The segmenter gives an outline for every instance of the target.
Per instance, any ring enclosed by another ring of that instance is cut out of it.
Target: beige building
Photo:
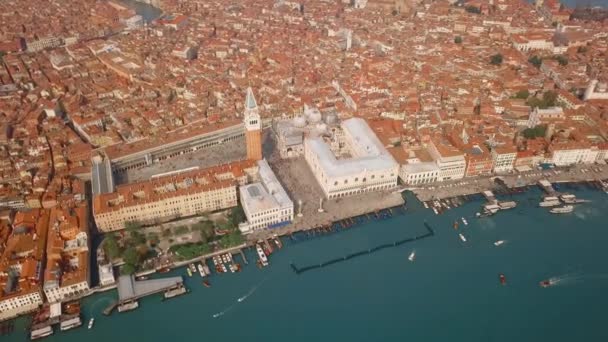
[[[237,185],[246,184],[257,172],[257,166],[254,160],[245,160],[201,170],[193,170],[175,174],[171,174],[143,182],[122,185],[117,187],[114,192],[95,196],[93,200],[93,212],[96,224],[102,232],[106,232],[124,229],[125,222],[134,221],[144,224],[151,224],[169,220],[232,207],[237,206]]]

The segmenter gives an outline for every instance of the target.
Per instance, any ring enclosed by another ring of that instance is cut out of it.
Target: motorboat
[[[260,262],[261,262],[262,266],[268,266],[268,261],[267,257],[262,248],[259,244],[256,244],[256,250],[258,254]]]
[[[557,214],[561,214],[570,213],[573,211],[574,207],[571,205],[564,205],[564,206],[553,208],[550,211],[550,213]]]
[[[552,279],[547,279],[542,281],[538,284],[543,288],[546,288],[552,286],[556,283],[556,281]]]
[[[89,330],[92,329],[92,328],[94,324],[94,318],[91,318],[88,323],[88,328]]]
[[[463,217],[461,217],[461,219],[464,225],[467,226],[468,225],[468,221]]]
[[[542,202],[539,203],[539,206],[542,207],[552,207],[560,205],[561,203],[558,197],[552,196],[547,196],[545,197],[544,197]]]
[[[199,275],[204,278],[206,276],[204,268],[202,264],[200,262],[197,266]]]
[[[467,241],[465,237],[461,232],[459,235],[459,236],[462,241],[462,242],[466,242]]]
[[[506,242],[505,240],[497,240],[499,241],[495,241],[494,244],[494,245],[498,247],[499,246],[500,246]]]
[[[506,283],[506,276],[504,274],[500,274],[499,276],[499,280],[501,284],[501,285],[505,285]]]
[[[413,262],[415,258],[416,254],[415,251],[412,251],[408,257],[408,260],[411,262]]]

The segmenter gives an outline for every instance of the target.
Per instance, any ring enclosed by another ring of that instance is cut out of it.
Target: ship
[[[92,328],[94,324],[94,318],[91,318],[88,323],[88,328],[89,330],[92,329]]]
[[[463,217],[461,217],[461,219],[464,225],[467,226],[468,225],[468,221]]]
[[[550,211],[550,213],[557,214],[561,214],[570,213],[573,211],[574,207],[571,205],[564,205],[564,206],[553,208]]]
[[[505,243],[507,241],[503,240],[497,240],[499,241],[495,241],[494,244],[494,245],[498,247],[499,246]]]
[[[413,262],[415,258],[416,254],[415,251],[412,251],[408,257],[408,260],[411,262]]]
[[[542,202],[539,203],[539,206],[542,207],[552,207],[557,206],[561,204],[559,198],[554,196],[547,196],[545,197],[544,197]]]
[[[266,255],[259,244],[256,244],[256,250],[258,254],[259,258],[260,261],[262,266],[268,266],[268,260]]]
[[[464,235],[460,233],[459,236],[462,241],[465,242],[467,241]]]
[[[499,276],[499,280],[501,284],[501,285],[505,285],[506,283],[506,278],[504,274],[500,274]]]

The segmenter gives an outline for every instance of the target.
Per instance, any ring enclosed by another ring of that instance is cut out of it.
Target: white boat
[[[423,202],[424,207],[427,209],[429,208],[427,202]]]
[[[551,207],[556,206],[561,204],[561,203],[558,197],[552,196],[546,196],[548,197],[544,197],[543,201],[539,203],[539,206],[542,207]]]
[[[468,225],[468,221],[463,217],[461,217],[461,219],[464,225],[467,226]]]
[[[485,205],[484,208],[485,211],[493,214],[497,213],[501,208],[496,204],[487,204],[489,205]]]
[[[79,316],[77,316],[70,319],[60,322],[60,331],[64,331],[78,327],[82,325],[82,322]]]
[[[268,261],[267,257],[259,244],[256,244],[256,250],[258,254],[260,262],[261,262],[263,266],[267,266],[269,264]]]
[[[51,326],[50,325],[32,331],[30,336],[31,340],[35,340],[41,338],[49,336],[53,334],[53,330]]]
[[[94,324],[94,318],[91,318],[88,323],[88,329],[92,329],[92,328]]]
[[[589,200],[581,199],[577,199],[575,195],[571,194],[564,194],[566,195],[561,195],[560,198],[565,204],[570,204],[583,203],[590,202]]]
[[[495,246],[499,246],[505,243],[507,241],[503,240],[497,240],[499,241],[495,241],[494,244]]]
[[[192,273],[190,269],[191,268],[187,268],[187,273],[189,277],[192,277]]]
[[[408,260],[412,262],[414,261],[416,255],[415,251],[412,251],[408,257]]]
[[[467,241],[465,237],[462,233],[459,233],[459,236],[462,241],[465,242]]]
[[[517,203],[513,201],[506,201],[502,202],[498,202],[498,206],[499,206],[501,210],[506,210],[514,208],[517,206]]]
[[[439,213],[437,209],[435,208],[437,207],[433,207],[433,210],[436,215],[440,214]]]
[[[119,305],[117,309],[119,313],[125,312],[137,309],[138,307],[138,302],[136,301],[133,301],[125,303]]]
[[[571,205],[564,205],[564,206],[553,208],[550,211],[550,213],[559,214],[570,213],[573,211],[574,207]]]
[[[197,266],[198,270],[200,276],[204,278],[206,276],[203,265],[200,262]]]

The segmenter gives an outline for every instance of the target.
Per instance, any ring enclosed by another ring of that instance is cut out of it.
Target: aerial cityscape
[[[421,341],[608,341],[603,309],[608,304],[607,223],[608,198],[608,2],[562,3],[557,0],[321,0],[317,1],[131,0],[2,0],[0,10],[0,340],[99,341],[236,340]]]

